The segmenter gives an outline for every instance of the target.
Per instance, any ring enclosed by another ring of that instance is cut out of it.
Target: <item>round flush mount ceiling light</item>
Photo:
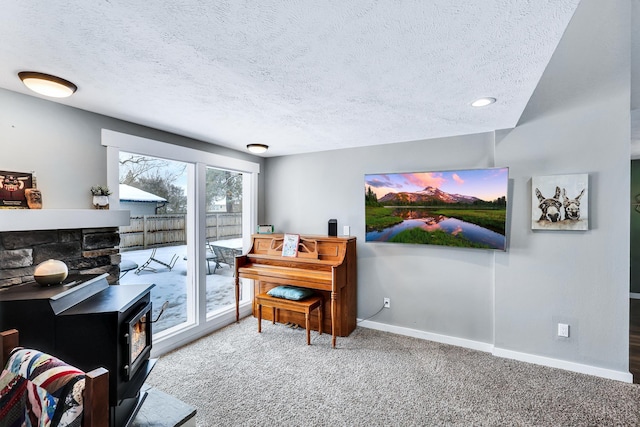
[[[483,97],[485,98],[480,98],[476,100],[471,103],[471,106],[476,107],[482,107],[487,106],[496,102],[496,98],[490,97]]]
[[[37,72],[27,71],[17,73],[19,77],[25,85],[31,90],[39,94],[51,97],[61,98],[71,96],[77,89],[76,85],[64,79],[51,75]]]
[[[249,144],[247,145],[247,149],[251,152],[257,154],[263,153],[267,151],[269,147],[267,145],[263,144],[259,144],[255,143],[257,144]]]

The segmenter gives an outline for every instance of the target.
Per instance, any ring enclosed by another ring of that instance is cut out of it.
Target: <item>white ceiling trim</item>
[[[101,142],[102,146],[117,148],[122,151],[170,160],[174,160],[194,164],[200,163],[210,166],[226,170],[249,173],[260,173],[260,164],[244,160],[207,152],[190,148],[119,132],[106,129],[102,129],[101,135]]]

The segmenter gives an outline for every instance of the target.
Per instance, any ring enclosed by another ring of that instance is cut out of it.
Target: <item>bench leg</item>
[[[271,308],[272,318],[272,324],[278,323],[279,311],[282,309],[305,315],[305,328],[307,345],[311,345],[311,316],[314,309],[318,309],[318,334],[322,335],[324,313],[323,312],[323,305],[321,296],[316,298],[297,303],[293,302],[284,302],[281,300],[269,298],[265,295],[261,295],[254,300],[256,313],[258,320],[258,332],[261,332],[262,310],[264,305]]]

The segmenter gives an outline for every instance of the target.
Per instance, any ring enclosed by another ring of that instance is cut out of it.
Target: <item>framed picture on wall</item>
[[[532,177],[532,217],[531,221],[533,230],[588,230],[589,224],[588,200],[589,196],[588,187],[588,174],[572,174],[568,175],[557,175]]]
[[[5,171],[0,171],[0,208],[5,209],[28,209],[27,201],[24,190],[32,188],[33,182],[32,173]]]

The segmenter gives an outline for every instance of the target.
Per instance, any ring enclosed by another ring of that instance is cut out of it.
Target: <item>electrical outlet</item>
[[[345,236],[349,236],[350,234],[350,226],[346,225],[344,226],[343,227],[343,235]]]
[[[390,298],[384,298],[383,303],[383,307],[386,308],[390,308]]]
[[[558,323],[558,336],[560,337],[564,337],[568,338],[569,336],[569,325],[567,324]]]

